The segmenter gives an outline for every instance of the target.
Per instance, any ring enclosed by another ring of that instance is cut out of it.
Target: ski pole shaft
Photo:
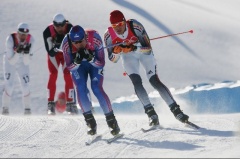
[[[182,34],[191,33],[193,33],[193,30],[188,30],[190,31],[183,32],[172,34],[167,35],[154,38],[149,39],[151,40],[154,40],[167,37],[174,36]]]

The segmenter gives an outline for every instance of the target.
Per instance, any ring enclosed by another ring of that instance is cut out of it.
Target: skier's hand
[[[74,64],[81,64],[82,60],[83,60],[83,56],[81,56],[81,54],[77,52],[74,59]]]
[[[127,53],[133,51],[134,51],[138,48],[136,46],[132,45],[125,45],[120,47],[122,47],[122,52]]]
[[[29,54],[30,48],[31,48],[31,44],[27,43],[29,44],[25,45],[23,50],[24,54]]]
[[[23,49],[23,45],[18,45],[15,49],[15,50],[17,53],[21,53],[22,52],[24,48]]]
[[[86,59],[88,60],[86,61],[90,61],[94,58],[95,54],[94,56],[95,53],[91,50],[87,49],[83,48],[85,49],[81,49],[78,51],[79,55],[80,53],[82,57]]]
[[[122,47],[120,46],[115,46],[113,49],[113,53],[118,54],[122,52]]]

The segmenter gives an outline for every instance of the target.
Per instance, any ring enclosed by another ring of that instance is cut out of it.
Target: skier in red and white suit
[[[9,107],[12,94],[13,93],[16,75],[15,73],[17,73],[19,81],[20,81],[22,91],[24,108],[25,108],[24,114],[31,114],[30,99],[30,90],[29,85],[30,81],[29,68],[29,63],[33,54],[32,51],[32,47],[34,43],[34,40],[31,34],[29,34],[29,28],[28,24],[24,23],[19,23],[17,32],[15,32],[9,35],[6,40],[6,53],[3,58],[3,62],[4,78],[5,81],[4,90],[2,97],[2,108],[3,106],[2,114],[4,115],[8,115],[9,113]]]
[[[150,125],[159,125],[159,121],[158,116],[155,111],[153,106],[150,101],[147,93],[144,87],[143,88],[142,80],[139,73],[139,67],[141,63],[144,68],[150,83],[159,93],[163,99],[167,104],[174,115],[179,121],[184,122],[188,121],[189,116],[185,114],[180,110],[180,106],[177,104],[168,88],[161,82],[158,76],[157,71],[157,65],[153,53],[149,38],[145,29],[141,23],[134,19],[126,20],[122,12],[118,10],[115,10],[110,13],[110,20],[111,26],[107,30],[104,36],[105,45],[108,46],[115,45],[119,43],[119,45],[112,47],[108,47],[108,53],[110,61],[115,62],[119,61],[120,55],[122,60],[124,69],[131,80],[133,84],[136,94],[144,106],[145,112],[148,116],[150,120]]]
[[[53,18],[53,23],[51,24],[44,30],[43,35],[46,50],[48,54],[47,56],[49,73],[49,79],[47,87],[48,89],[48,114],[50,114],[54,115],[55,113],[55,104],[54,99],[56,91],[56,82],[58,75],[58,70],[60,63],[62,66],[63,74],[65,82],[65,89],[67,104],[67,112],[70,114],[77,114],[77,108],[75,98],[75,93],[73,84],[71,76],[69,71],[66,67],[66,66],[62,52],[59,52],[58,50],[61,44],[64,37],[70,30],[72,26],[72,24],[68,22],[62,14],[56,14]]]

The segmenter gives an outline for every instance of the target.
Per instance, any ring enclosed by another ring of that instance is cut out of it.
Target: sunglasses
[[[29,30],[28,29],[20,28],[19,27],[18,32],[21,34],[28,34]]]
[[[60,23],[53,21],[54,26],[57,27],[63,27],[66,23],[66,21],[60,22]]]
[[[77,44],[84,42],[82,41],[84,40],[80,40],[78,41],[72,41],[72,43]]]
[[[118,26],[123,26],[125,23],[125,21],[121,21],[121,22],[113,24],[112,25],[113,28],[116,28]]]

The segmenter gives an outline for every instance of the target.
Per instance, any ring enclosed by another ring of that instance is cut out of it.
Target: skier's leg
[[[118,123],[113,112],[114,111],[110,112],[107,114],[105,114],[107,123],[109,128],[113,129],[111,131],[112,136],[113,135],[115,135],[119,134],[120,130],[119,125],[118,127]]]
[[[25,110],[24,109],[24,114],[28,115],[31,114],[31,109],[30,102],[31,98],[30,94],[31,95],[29,86],[30,82],[29,70],[29,66],[27,66],[23,64],[17,68],[17,71],[20,78],[19,77],[20,81],[22,90],[23,98],[23,102]]]
[[[7,115],[9,114],[9,107],[10,103],[13,90],[14,86],[14,80],[16,75],[15,74],[15,68],[6,61],[3,66],[4,76],[4,91],[2,97],[2,114]]]
[[[103,84],[104,78],[103,73],[103,69],[99,69],[94,67],[95,66],[91,66],[90,72],[91,84],[91,88],[94,94],[98,100],[101,107],[104,113],[105,114],[106,114],[112,111],[112,106],[108,96],[105,92],[103,88]]]

